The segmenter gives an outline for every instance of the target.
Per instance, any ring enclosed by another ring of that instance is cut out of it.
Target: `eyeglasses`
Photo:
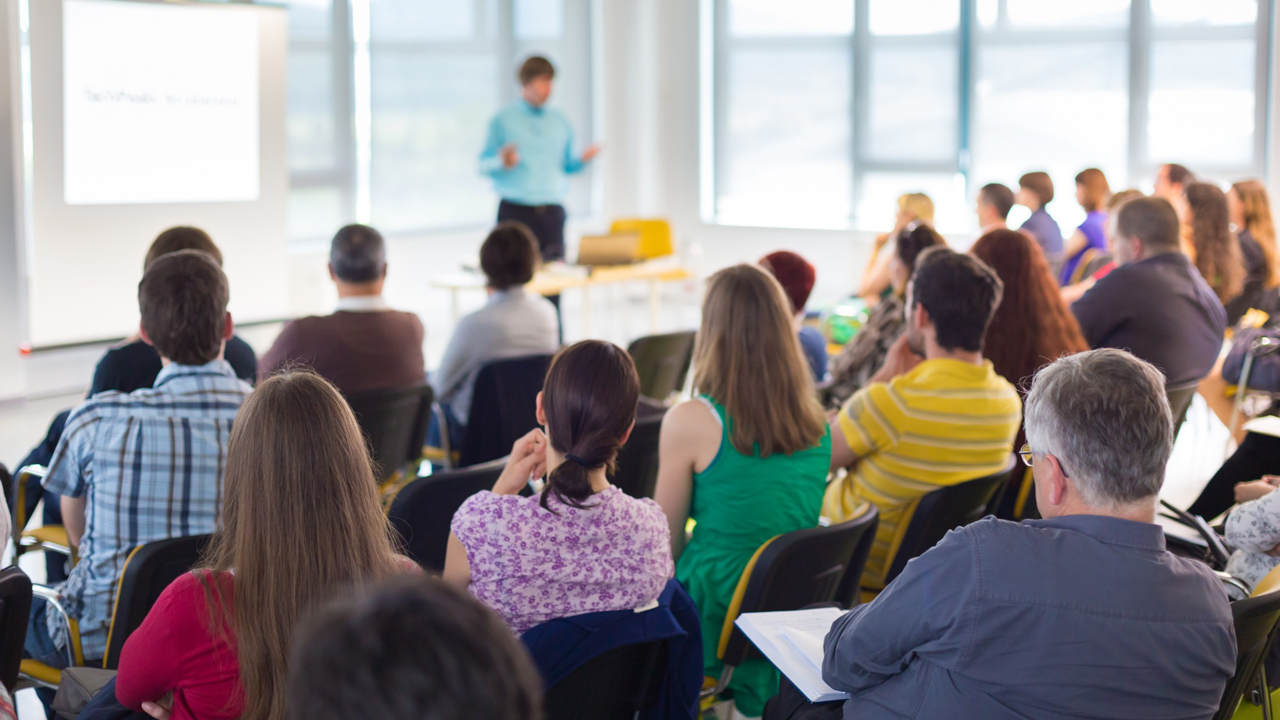
[[[1032,451],[1029,443],[1025,443],[1018,452],[1018,454],[1026,466],[1033,466],[1033,451]]]

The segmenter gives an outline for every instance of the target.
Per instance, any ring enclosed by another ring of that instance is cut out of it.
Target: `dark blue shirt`
[[[1169,554],[1160,526],[1105,517],[1079,515],[1019,524],[990,518],[949,533],[935,548],[908,563],[903,573],[871,603],[857,607],[836,621],[827,637],[823,677],[834,688],[852,693],[843,710],[846,719],[935,718],[986,720],[1108,718],[1182,720],[1211,718],[1235,669],[1236,647],[1231,611],[1223,585],[1205,565]]]
[[[1090,347],[1123,349],[1154,365],[1164,373],[1170,385],[1202,379],[1211,371],[1217,360],[1227,325],[1227,314],[1222,304],[1189,259],[1178,251],[1158,255],[1118,267],[1097,281],[1071,308]]]
[[[827,373],[828,360],[827,341],[821,332],[815,328],[808,326],[803,326],[799,332],[799,339],[805,359],[811,371],[815,381],[819,383],[825,380]]]
[[[1063,239],[1060,227],[1043,207],[1034,211],[1019,229],[1030,234],[1041,247],[1046,257],[1050,259],[1055,258],[1063,252]]]

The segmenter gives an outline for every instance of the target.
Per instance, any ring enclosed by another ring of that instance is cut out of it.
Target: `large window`
[[[1059,197],[1050,208],[1065,226],[1083,214],[1073,201],[1073,175],[1087,166],[1102,168],[1115,188],[1149,184],[1159,163],[1181,161],[1205,176],[1226,180],[1263,173],[1270,0],[1070,0],[815,0],[783,4],[770,0],[707,0],[714,25],[712,122],[707,124],[711,154],[712,220],[728,223],[832,227],[880,227],[891,222],[896,195],[921,190],[933,196],[943,229],[973,228],[971,197],[983,183],[999,181],[1014,187],[1020,173],[1047,170],[1057,183]]]
[[[478,174],[478,159],[490,117],[520,92],[514,75],[519,62],[529,54],[545,54],[558,67],[553,105],[569,115],[583,147],[592,139],[590,0],[290,0],[290,58],[288,135],[292,185],[289,235],[300,240],[327,237],[338,225],[355,220],[369,222],[386,232],[400,233],[481,225],[491,222],[497,206],[489,181]],[[568,204],[570,212],[590,212],[589,171],[574,180]]]

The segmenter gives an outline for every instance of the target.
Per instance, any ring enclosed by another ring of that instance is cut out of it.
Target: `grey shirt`
[[[522,287],[494,292],[482,308],[462,318],[457,324],[440,365],[433,378],[433,387],[438,400],[449,405],[455,417],[465,425],[468,420],[474,382],[482,365],[493,360],[556,352],[559,346],[558,337],[559,323],[555,307],[545,298],[527,292]]]
[[[1236,646],[1231,612],[1224,587],[1205,565],[1169,554],[1159,526],[1099,516],[1073,516],[1017,523],[989,518],[949,533],[935,548],[908,563],[903,573],[871,603],[859,606],[836,621],[827,637],[823,677],[834,688],[852,693],[843,710],[846,719],[937,718],[986,720],[1095,718],[1184,720],[1212,718],[1235,666]]]

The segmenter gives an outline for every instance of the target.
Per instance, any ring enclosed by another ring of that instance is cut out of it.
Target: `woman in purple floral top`
[[[653,500],[632,498],[610,484],[606,475],[633,428],[639,396],[639,383],[634,364],[627,352],[605,341],[584,341],[564,349],[554,358],[537,402],[537,418],[547,431],[535,429],[515,443],[506,468],[491,492],[482,492],[465,501],[454,516],[444,572],[444,580],[469,589],[474,596],[499,613],[518,634],[552,619],[593,612],[633,609],[656,601],[674,571],[666,516]],[[526,498],[518,495],[531,478],[541,477],[545,470],[548,482],[540,494]]]

